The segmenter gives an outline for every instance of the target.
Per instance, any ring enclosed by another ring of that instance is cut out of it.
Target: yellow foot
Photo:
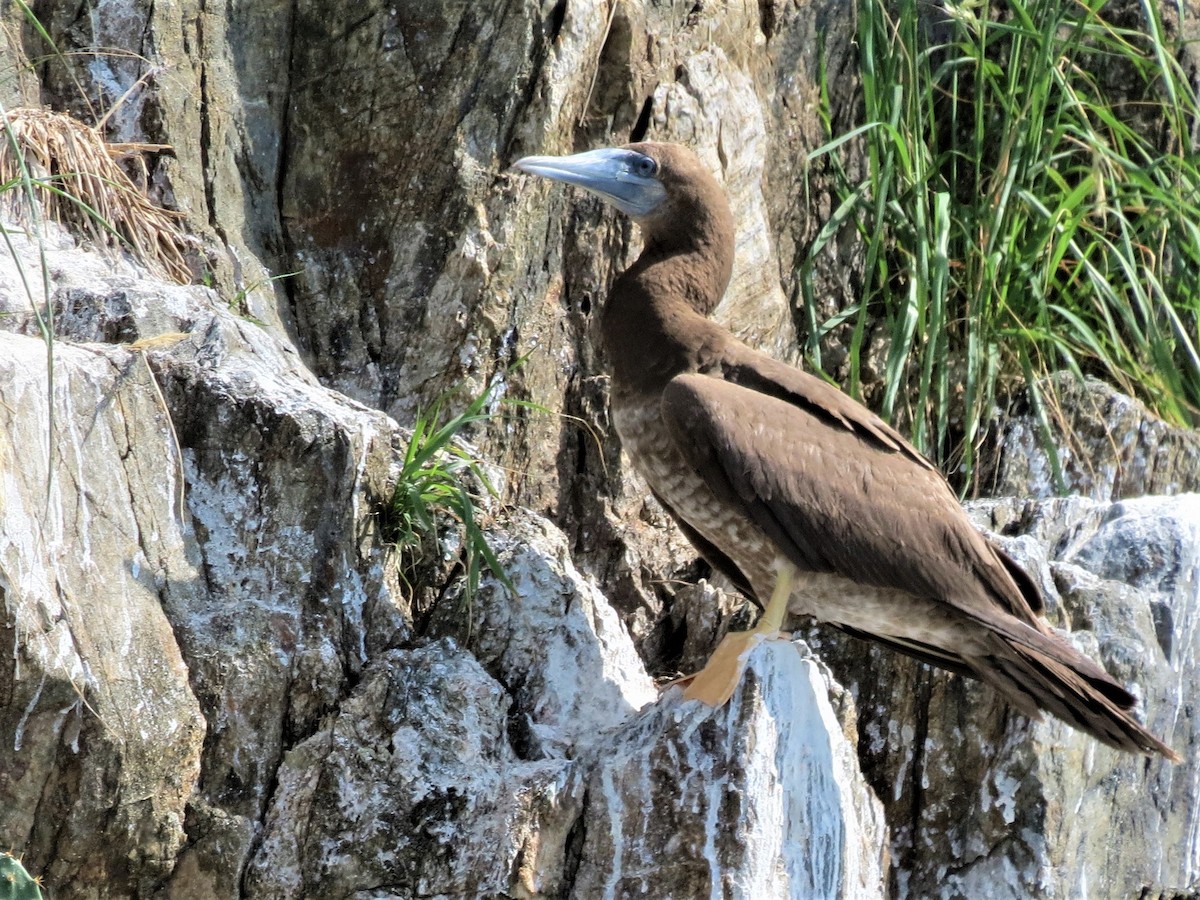
[[[777,562],[777,579],[769,602],[755,628],[751,631],[726,634],[703,669],[690,678],[684,694],[684,699],[698,699],[714,707],[722,706],[730,699],[744,672],[750,651],[764,640],[791,636],[782,634],[781,629],[797,572],[792,564],[782,559]]]
[[[781,637],[785,639],[789,636],[781,632],[771,634],[757,630],[728,633],[713,652],[704,668],[689,678],[680,680],[688,683],[684,693],[684,700],[698,699],[712,707],[719,707],[727,703],[739,684],[751,651],[763,641]]]

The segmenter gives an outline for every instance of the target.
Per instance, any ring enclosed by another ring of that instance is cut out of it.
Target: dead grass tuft
[[[5,210],[20,224],[36,223],[37,215],[29,207],[29,195],[22,188],[22,163],[13,152],[20,153],[31,180],[33,194],[42,215],[103,248],[130,250],[139,261],[156,274],[186,285],[192,280],[192,271],[185,258],[193,242],[178,225],[183,215],[154,205],[136,186],[117,163],[115,157],[129,153],[129,147],[107,146],[99,132],[65,115],[41,109],[21,108],[7,111],[8,134],[0,136],[0,188],[4,189]]]

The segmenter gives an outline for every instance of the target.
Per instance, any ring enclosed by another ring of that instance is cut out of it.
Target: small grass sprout
[[[490,387],[471,400],[461,412],[450,416],[446,410],[456,391],[445,393],[417,416],[402,460],[393,493],[382,517],[384,538],[399,551],[401,573],[407,582],[420,563],[436,553],[437,559],[457,546],[463,571],[463,601],[469,607],[477,591],[484,566],[511,591],[512,585],[486,538],[478,517],[478,497],[471,484],[495,497],[499,496],[481,461],[462,441],[462,434],[469,426],[489,420],[495,414],[489,410],[494,392]],[[447,518],[454,523],[451,536],[444,535]]]

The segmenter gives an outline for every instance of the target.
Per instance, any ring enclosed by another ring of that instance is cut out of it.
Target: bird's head
[[[581,187],[609,202],[638,223],[653,241],[674,233],[695,235],[709,225],[728,234],[732,241],[732,220],[723,189],[696,155],[683,145],[654,142],[641,142],[618,148],[604,148],[563,157],[533,156],[520,159],[513,165],[522,171]]]

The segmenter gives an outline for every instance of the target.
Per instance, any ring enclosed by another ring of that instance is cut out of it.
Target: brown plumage
[[[755,351],[707,318],[722,297],[730,277],[734,248],[734,224],[722,188],[692,152],[676,144],[642,143],[563,158],[529,157],[516,163],[520,169],[591,189],[635,218],[646,241],[641,257],[618,278],[601,313],[601,329],[612,368],[612,406],[615,425],[633,464],[703,556],[753,598],[766,602],[783,568],[797,572],[787,608],[992,685],[1022,712],[1036,719],[1044,709],[1117,749],[1179,758],[1129,714],[1136,698],[1038,618],[1044,604],[1035,583],[1008,556],[973,527],[941,474],[895,430],[850,397],[812,376]]]

